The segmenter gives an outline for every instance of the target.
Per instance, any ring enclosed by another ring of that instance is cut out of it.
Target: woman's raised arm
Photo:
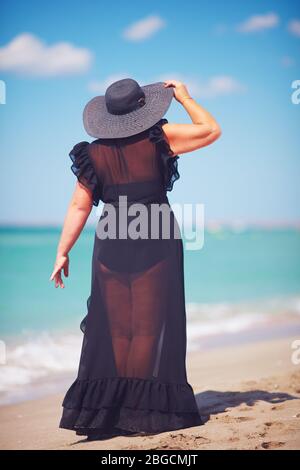
[[[165,87],[174,87],[174,93],[175,99],[183,105],[191,118],[192,122],[191,124],[166,123],[162,127],[165,133],[171,149],[175,155],[193,151],[210,144],[219,138],[221,134],[221,130],[219,125],[213,116],[191,97],[185,85],[181,82],[174,80],[165,81]]]

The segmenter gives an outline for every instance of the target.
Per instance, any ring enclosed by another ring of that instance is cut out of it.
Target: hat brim
[[[97,138],[118,138],[132,136],[149,128],[162,118],[170,106],[174,93],[172,87],[165,87],[163,82],[157,82],[152,84],[141,86],[145,94],[145,105],[129,113],[121,115],[114,115],[108,112],[105,101],[105,96],[97,96],[90,100],[86,105],[83,112],[83,122],[86,132],[91,136]]]

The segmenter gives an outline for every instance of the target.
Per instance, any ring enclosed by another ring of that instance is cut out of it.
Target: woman
[[[214,142],[220,135],[220,129],[215,119],[192,98],[184,84],[174,79],[141,87],[134,79],[122,79],[110,85],[103,96],[97,96],[88,102],[83,113],[84,126],[88,134],[97,138],[92,143],[80,142],[71,149],[72,169],[78,180],[64,223],[51,280],[55,281],[55,287],[64,287],[62,271],[67,278],[69,271],[69,252],[80,234],[93,206],[103,201],[104,207],[95,232],[92,265],[91,291],[87,303],[87,314],[80,325],[84,335],[77,378],[67,392],[63,402],[63,412],[59,427],[73,430],[89,439],[99,439],[120,434],[149,434],[184,428],[202,424],[192,387],[186,379],[186,320],[183,265],[183,248],[180,231],[166,195],[179,175],[177,165],[178,155],[196,150]],[[192,124],[170,124],[163,116],[169,107],[173,96],[185,108],[192,120]],[[168,208],[168,228],[166,237],[164,221],[165,211],[152,212],[153,206]]]

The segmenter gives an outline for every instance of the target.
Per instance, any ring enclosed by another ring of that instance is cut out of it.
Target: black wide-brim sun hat
[[[157,82],[144,86],[140,86],[134,79],[126,78],[112,83],[107,89],[104,95],[94,97],[85,105],[83,113],[83,122],[86,132],[91,136],[97,138],[118,138],[131,136],[141,132],[149,128],[162,118],[170,106],[174,93],[172,87],[165,87],[163,82]]]

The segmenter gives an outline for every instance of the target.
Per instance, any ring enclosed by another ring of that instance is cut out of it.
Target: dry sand
[[[201,414],[206,420],[204,425],[176,431],[162,433],[154,436],[118,437],[99,441],[87,442],[73,432],[57,428],[61,412],[62,395],[1,407],[1,411],[0,449],[56,449],[60,450],[95,449],[120,450],[151,449],[159,450],[198,449],[300,449],[300,365],[294,365],[291,360],[291,343],[295,338],[284,339],[267,341],[222,349],[190,353],[187,358],[188,379],[194,389]]]

